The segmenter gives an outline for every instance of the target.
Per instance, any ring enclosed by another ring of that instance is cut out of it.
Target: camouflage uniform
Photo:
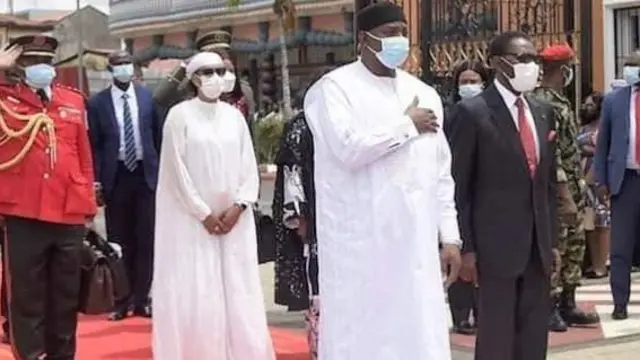
[[[586,247],[586,241],[583,223],[586,204],[586,186],[581,169],[581,161],[579,148],[575,139],[577,138],[579,127],[570,102],[566,97],[555,90],[547,87],[537,87],[533,93],[539,99],[553,105],[556,115],[556,158],[558,166],[557,177],[559,184],[566,184],[577,209],[577,215],[568,209],[568,200],[559,196],[558,201],[559,227],[557,246],[561,259],[561,269],[554,269],[551,278],[551,293],[554,297],[559,295],[565,289],[580,286],[582,273],[581,269]]]

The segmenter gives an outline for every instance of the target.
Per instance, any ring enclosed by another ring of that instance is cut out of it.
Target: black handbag
[[[80,304],[80,311],[87,314],[100,314],[112,311],[116,303],[129,295],[130,290],[129,283],[122,258],[117,253],[109,244],[107,240],[91,229],[87,232],[83,244],[81,263],[81,281]]]
[[[113,287],[113,280],[109,268],[108,261],[105,255],[95,249],[85,241],[82,250],[79,308],[80,312],[93,315],[102,314],[111,311],[115,305],[115,301]]]
[[[274,261],[276,256],[275,241],[275,225],[272,218],[255,208],[254,213],[256,226],[258,257],[258,263],[262,264]]]
[[[129,280],[126,274],[123,258],[113,249],[106,239],[105,239],[93,230],[89,230],[86,236],[86,241],[93,247],[102,253],[105,257],[108,264],[111,275],[113,279],[113,290],[116,301],[122,300],[128,296],[130,292]]]

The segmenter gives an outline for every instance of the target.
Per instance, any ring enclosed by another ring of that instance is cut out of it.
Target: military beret
[[[54,57],[58,46],[58,41],[53,37],[42,35],[26,35],[11,39],[7,48],[17,45],[22,47],[23,50],[20,56],[37,56]]]
[[[196,48],[200,51],[206,51],[218,49],[229,49],[231,45],[232,38],[230,33],[222,30],[216,30],[204,34],[198,37],[196,41]]]
[[[540,53],[540,58],[544,61],[570,61],[575,59],[575,53],[571,47],[567,44],[563,43],[561,44],[557,44],[551,45],[543,49]]]

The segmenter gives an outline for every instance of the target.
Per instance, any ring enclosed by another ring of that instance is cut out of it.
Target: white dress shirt
[[[133,126],[135,146],[136,146],[136,156],[138,160],[143,160],[143,148],[141,138],[139,123],[139,113],[136,94],[133,84],[130,84],[126,92],[113,85],[111,87],[111,92],[114,109],[118,125],[120,138],[119,155],[119,160],[124,160],[125,148],[124,119],[124,100],[122,96],[126,93],[128,96],[127,100],[131,113],[131,118]]]
[[[636,130],[637,126],[636,121],[636,98],[637,94],[640,90],[638,87],[634,86],[631,91],[629,105],[629,135],[628,150],[626,162],[626,168],[630,169],[639,170],[640,168],[640,159],[636,159],[636,143],[638,140],[636,137]]]
[[[495,79],[494,83],[506,106],[510,113],[515,126],[518,131],[520,132],[518,120],[518,108],[516,104],[518,97]],[[540,159],[540,151],[539,140],[533,116],[528,103],[525,98],[522,98],[524,106],[526,120],[532,132],[536,150],[536,155],[538,162]]]

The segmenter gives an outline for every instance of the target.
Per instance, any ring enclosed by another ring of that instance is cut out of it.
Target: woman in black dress
[[[314,172],[313,155],[313,140],[302,110],[284,125],[277,162],[278,167],[275,185],[272,209],[276,232],[275,291],[275,303],[286,306],[291,311],[307,310],[305,317],[310,353],[313,360],[317,357],[319,306],[317,249],[315,219],[315,196],[313,176]],[[315,77],[312,84],[331,69],[327,68]]]

